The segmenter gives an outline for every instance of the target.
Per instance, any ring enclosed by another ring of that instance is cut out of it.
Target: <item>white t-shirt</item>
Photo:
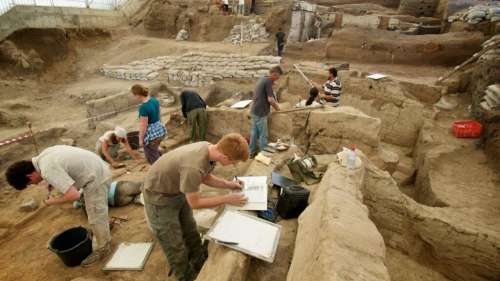
[[[32,161],[35,168],[47,182],[62,193],[66,193],[70,187],[74,185],[78,189],[82,189],[89,183],[96,181],[103,183],[111,178],[111,173],[107,164],[98,156],[94,153],[80,148],[63,145],[57,145],[48,148],[42,151],[39,156],[32,158]]]
[[[103,143],[105,142],[109,142],[114,133],[114,131],[109,131],[105,132],[100,138],[99,136],[99,141]]]
[[[229,5],[229,0],[224,0],[223,3],[225,5]]]
[[[245,0],[239,0],[239,5],[244,5],[245,4]]]

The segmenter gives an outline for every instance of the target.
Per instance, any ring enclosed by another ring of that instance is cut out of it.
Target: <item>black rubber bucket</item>
[[[80,226],[68,229],[58,234],[52,238],[49,244],[49,248],[52,252],[56,253],[66,266],[71,267],[80,265],[83,260],[89,256],[92,252],[92,241],[91,236],[89,232],[86,228]]]
[[[287,186],[282,188],[278,198],[278,200],[276,208],[278,213],[281,217],[285,219],[294,218],[298,217],[307,206],[308,206],[309,190],[301,186],[294,185],[292,186]]]
[[[127,139],[130,145],[133,150],[137,150],[139,147],[139,131],[134,131],[127,133]]]

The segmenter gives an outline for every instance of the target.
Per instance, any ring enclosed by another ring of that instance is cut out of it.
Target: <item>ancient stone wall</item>
[[[473,116],[482,122],[484,129],[482,141],[492,160],[500,158],[500,124],[500,109],[487,106],[481,105],[484,101],[487,88],[491,85],[500,84],[500,34],[483,43],[483,50],[477,61],[466,71],[460,75],[460,83],[462,86],[462,90],[466,91],[472,95],[472,105],[471,107]]]
[[[320,5],[329,6],[347,4],[363,4],[367,3],[378,4],[383,6],[396,8],[399,6],[400,0],[313,0],[309,1]]]
[[[372,165],[367,165],[366,178],[363,191],[365,203],[370,210],[370,218],[374,221],[385,240],[386,245],[400,250],[417,259],[424,259],[443,274],[453,280],[484,281],[497,280],[500,276],[500,267],[497,261],[500,259],[500,234],[489,226],[483,225],[473,218],[462,215],[457,215],[453,209],[430,207],[419,204],[401,192],[393,178],[386,172],[380,170]]]
[[[87,118],[89,118],[89,128],[95,128],[96,125],[95,122],[101,120],[114,116],[123,111],[129,110],[138,105],[138,101],[128,92],[124,92],[102,98],[93,100],[86,102],[87,112]]]
[[[329,41],[326,48],[326,56],[330,59],[335,59],[355,61],[362,61],[366,63],[389,63],[412,64],[453,65],[459,64],[469,58],[472,54],[480,49],[480,45],[484,39],[482,33],[449,33],[436,35],[432,34],[415,36],[400,34],[394,32],[381,30],[371,30],[355,28],[345,28],[333,33],[332,37]]]
[[[296,241],[294,255],[286,281],[312,281],[333,280],[342,281],[353,280],[374,281],[391,280],[384,264],[385,256],[385,247],[382,237],[373,223],[368,216],[368,211],[362,200],[361,189],[364,177],[364,168],[360,168],[352,172],[336,163],[331,163],[307,209],[299,216],[299,226]]]
[[[127,23],[125,20],[117,11],[112,11],[66,7],[50,7],[28,6],[15,6],[0,17],[0,42],[16,30],[28,28],[38,29],[57,28],[90,28],[116,28]]]
[[[120,79],[133,80],[152,80],[159,77],[163,80],[172,83],[179,83],[185,86],[191,86],[195,87],[207,85],[213,81],[232,78],[243,79],[256,78],[268,73],[269,69],[274,66],[280,64],[281,58],[270,56],[253,56],[236,54],[195,52],[191,52],[180,56],[165,56],[147,59],[140,61],[135,61],[125,65],[116,65],[118,66],[105,65],[101,68],[101,72],[106,76]]]
[[[413,147],[417,141],[419,130],[423,124],[424,116],[428,114],[423,103],[431,104],[439,99],[440,95],[440,88],[419,84],[416,85],[405,82],[385,80],[375,81],[361,77],[350,77],[348,72],[342,70],[339,75],[343,85],[343,93],[341,100],[341,105],[351,106],[358,109],[364,113],[382,120],[381,127],[381,140],[385,142],[407,147]],[[288,89],[295,95],[301,95],[305,97],[309,87],[297,73],[293,71],[290,75]],[[319,76],[312,73],[305,74],[319,83],[326,76]]]
[[[436,10],[439,4],[439,0],[401,0],[399,5],[398,12],[402,14],[410,15],[420,17],[433,17],[436,12]]]
[[[355,144],[360,148],[368,153],[375,152],[379,145],[380,139],[380,129],[381,123],[380,119],[368,116],[358,110],[348,107],[340,107],[321,110],[298,112],[293,112],[285,114],[271,114],[269,121],[270,140],[276,140],[277,138],[288,139],[294,139],[294,142],[309,153],[336,153],[344,146],[348,146]],[[220,137],[230,132],[236,132],[242,134],[243,136],[250,137],[250,121],[247,110],[240,110],[224,108],[212,108],[208,110],[208,132],[216,137]]]
[[[236,25],[231,29],[229,36],[224,39],[224,42],[228,42],[234,44],[239,44],[242,42],[252,42],[261,43],[269,41],[270,34],[266,30],[264,24],[260,23],[253,19],[248,21],[248,22]]]

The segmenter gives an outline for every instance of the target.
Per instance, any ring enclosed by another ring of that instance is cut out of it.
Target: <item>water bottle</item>
[[[347,169],[350,170],[351,170],[355,169],[356,165],[356,161],[357,157],[356,152],[356,146],[354,145],[352,145],[352,149],[348,151],[347,160]]]

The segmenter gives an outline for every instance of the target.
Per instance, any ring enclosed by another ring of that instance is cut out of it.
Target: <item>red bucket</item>
[[[474,120],[459,120],[461,121],[457,121],[453,122],[453,133],[455,137],[460,138],[476,138],[480,137],[482,130],[482,124]]]

